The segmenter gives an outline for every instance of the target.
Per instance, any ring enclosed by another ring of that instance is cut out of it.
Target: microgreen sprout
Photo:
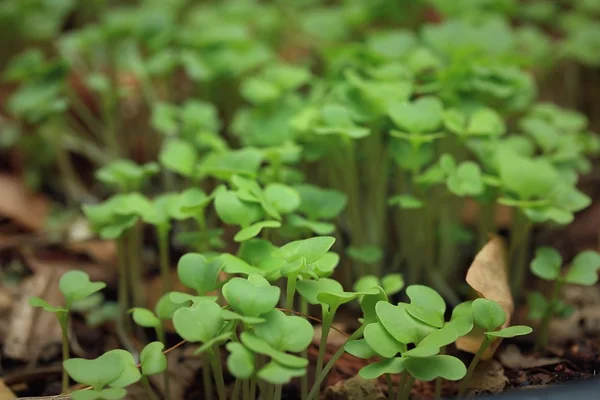
[[[510,338],[523,335],[527,335],[532,332],[532,328],[527,326],[518,325],[501,328],[506,322],[506,313],[496,301],[480,298],[473,301],[471,306],[473,323],[484,331],[484,336],[481,344],[477,352],[474,356],[469,366],[464,379],[460,384],[459,393],[459,398],[462,398],[465,394],[471,379],[473,373],[482,356],[494,341],[503,338]]]
[[[553,316],[557,316],[561,318],[567,318],[573,311],[572,307],[561,301],[559,297],[564,283],[587,286],[594,285],[598,280],[597,272],[600,268],[600,256],[598,252],[589,250],[579,253],[572,261],[566,273],[562,274],[563,259],[558,251],[549,247],[541,247],[536,250],[535,258],[530,265],[531,272],[536,276],[542,279],[553,282],[553,287],[551,295],[548,299],[540,292],[532,292],[528,298],[529,308],[529,317],[533,320],[541,320],[534,350],[544,350],[547,346],[550,322]]]
[[[75,270],[64,273],[59,280],[59,288],[64,298],[65,303],[64,307],[51,305],[39,297],[30,297],[29,304],[34,307],[40,307],[47,311],[55,314],[61,327],[62,335],[62,351],[63,363],[69,359],[69,315],[75,302],[81,301],[96,293],[104,288],[107,284],[100,282],[91,282],[87,273]],[[65,393],[68,388],[68,370],[65,368],[62,379],[62,389]]]

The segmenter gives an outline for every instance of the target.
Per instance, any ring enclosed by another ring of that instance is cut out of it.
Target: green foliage
[[[141,371],[142,375],[148,376],[164,372],[167,368],[167,357],[163,354],[164,344],[159,342],[152,342],[146,345],[140,354]]]
[[[123,388],[138,381],[142,377],[131,354],[123,350],[118,349],[109,351],[95,359],[88,359],[76,358],[67,360],[62,364],[73,380],[79,383],[91,386],[95,390],[100,390],[107,386],[114,388]]]
[[[267,280],[259,275],[254,274],[250,274],[247,279],[237,278],[233,278],[224,285],[222,291],[225,298],[233,310],[245,316],[258,316],[266,313],[272,310],[278,302],[280,294],[280,288],[271,286]]]

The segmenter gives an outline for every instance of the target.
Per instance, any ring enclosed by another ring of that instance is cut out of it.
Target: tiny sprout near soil
[[[484,337],[481,346],[473,358],[469,366],[464,379],[460,384],[459,393],[459,398],[462,398],[465,394],[474,371],[481,358],[485,352],[495,340],[502,338],[510,338],[528,334],[532,332],[532,328],[520,325],[507,327],[500,329],[506,322],[506,314],[500,305],[494,301],[480,298],[473,301],[471,306],[473,323],[484,331]]]
[[[87,273],[80,271],[69,271],[62,275],[59,281],[59,288],[64,298],[65,303],[64,308],[59,306],[52,306],[42,299],[38,297],[33,297],[29,299],[29,305],[36,307],[40,307],[49,312],[55,313],[61,328],[62,336],[62,351],[63,363],[69,359],[69,313],[74,303],[85,299],[91,295],[103,289],[107,284],[100,282],[91,282]],[[68,377],[66,367],[62,378],[62,389],[64,393],[68,390]]]
[[[553,316],[557,316],[561,318],[567,318],[573,311],[572,307],[566,304],[559,299],[562,287],[565,283],[578,285],[589,286],[596,284],[598,280],[598,271],[600,267],[600,254],[595,251],[583,251],[574,258],[565,274],[562,274],[563,259],[557,250],[547,247],[542,247],[537,249],[534,260],[530,264],[531,273],[542,279],[553,282],[553,288],[549,299],[539,292],[534,292],[529,295],[529,317],[533,320],[541,320],[535,344],[535,351],[545,350],[548,343],[549,326]]]

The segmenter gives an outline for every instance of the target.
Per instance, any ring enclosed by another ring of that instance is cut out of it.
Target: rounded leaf
[[[278,212],[282,214],[288,214],[296,210],[300,205],[301,201],[299,193],[293,187],[278,183],[270,183],[265,188],[264,193],[266,201],[273,205]]]
[[[301,280],[296,283],[296,290],[307,302],[314,305],[319,304],[318,295],[321,293],[339,293],[343,292],[343,287],[339,282],[333,279],[324,278],[317,280]]]
[[[517,325],[515,326],[511,326],[498,331],[486,332],[484,333],[488,336],[503,338],[510,338],[529,334],[534,330],[528,326]]]
[[[254,374],[255,366],[255,361],[254,354],[243,346],[240,342],[230,342],[225,346],[230,353],[227,359],[227,366],[230,373],[237,378],[244,379],[248,379]]]
[[[273,252],[273,256],[285,259],[288,263],[292,263],[301,259],[304,258],[307,264],[314,263],[328,252],[335,242],[335,238],[328,236],[323,236],[300,240],[291,242],[281,247]]]
[[[397,357],[390,359],[381,361],[370,364],[362,368],[359,372],[359,376],[365,379],[375,379],[385,374],[399,374],[405,370],[405,363],[407,359]]]
[[[454,381],[462,379],[466,374],[466,367],[462,361],[455,357],[447,355],[434,355],[434,356],[423,358],[419,358],[415,357],[406,359],[404,366],[411,376],[422,381],[431,381],[439,377],[449,380]]]
[[[560,271],[563,261],[559,252],[555,249],[548,247],[541,247],[536,250],[535,256],[530,265],[532,273],[538,277],[547,280],[556,280],[560,275]]]
[[[359,340],[354,340],[347,342],[344,346],[346,352],[358,358],[367,359],[377,355],[377,354],[368,344],[365,339],[357,339]]]
[[[274,348],[280,351],[299,352],[307,348],[311,341],[314,333],[312,325],[304,318],[299,316],[289,316],[278,310],[273,310],[261,316],[266,320],[264,322],[254,327],[254,331],[257,336],[265,340]]]
[[[193,307],[181,308],[174,313],[173,322],[175,329],[181,337],[191,342],[208,342],[220,332],[224,324],[224,320],[221,313],[221,308],[217,303],[206,301],[196,303]]]
[[[215,290],[218,286],[218,280],[219,274],[224,265],[222,260],[218,258],[207,261],[203,255],[198,253],[188,253],[181,257],[178,263],[177,270],[179,278],[184,285],[197,291],[199,295],[204,295],[209,292]]]
[[[233,310],[245,316],[252,316],[256,317],[266,313],[274,309],[280,297],[280,289],[275,286],[271,286],[269,282],[259,275],[251,274],[247,279],[237,278],[233,278],[223,286],[222,291],[223,295]]]
[[[164,372],[167,368],[167,359],[163,352],[164,346],[161,342],[155,341],[146,345],[140,354],[140,359],[142,374],[148,376]]]
[[[232,191],[222,191],[216,195],[214,204],[217,213],[219,217],[224,223],[232,225],[248,226],[261,218],[262,214],[260,205],[243,201]]]
[[[486,331],[492,331],[503,325],[506,321],[506,316],[505,312],[499,304],[496,301],[480,298],[473,301],[472,306],[473,320],[476,325],[482,328]]]
[[[130,310],[134,321],[137,325],[147,328],[154,328],[160,325],[161,323],[154,313],[146,308],[137,307]]]
[[[572,262],[568,272],[565,277],[566,282],[573,284],[588,286],[594,285],[598,280],[598,271],[600,268],[600,255],[598,252],[589,250],[579,253]]]
[[[241,230],[233,237],[236,242],[242,242],[253,238],[259,234],[265,228],[277,228],[281,227],[281,223],[278,221],[262,221],[253,224]]]
[[[364,334],[364,339],[370,348],[379,355],[385,358],[392,358],[398,354],[406,351],[406,345],[397,341],[389,334],[381,323],[371,323],[365,327]]]
[[[75,270],[71,270],[62,275],[59,281],[59,288],[66,301],[66,308],[69,309],[71,304],[75,301],[82,300],[90,295],[103,289],[107,285],[102,282],[91,282],[87,273],[82,271]]]

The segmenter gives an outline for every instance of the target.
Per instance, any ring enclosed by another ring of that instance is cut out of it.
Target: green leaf
[[[171,300],[170,296],[172,292],[168,292],[163,295],[158,301],[155,307],[155,312],[157,317],[162,320],[168,320],[173,318],[174,312],[185,305],[184,303],[176,303]]]
[[[381,285],[388,296],[395,294],[401,291],[404,287],[404,282],[402,274],[396,273],[394,274],[390,274],[386,275],[381,278]]]
[[[478,164],[471,161],[463,161],[454,172],[449,175],[447,182],[448,189],[453,193],[459,196],[476,196],[482,194],[484,190],[483,178],[481,169]]]
[[[360,304],[363,316],[363,324],[367,324],[379,321],[378,320],[376,309],[377,303],[382,302],[388,302],[387,296],[384,291],[381,287],[376,287],[376,292],[375,293],[363,295],[360,301]],[[359,292],[367,292],[370,290],[366,289]]]
[[[227,359],[227,366],[230,373],[236,377],[242,379],[249,379],[254,373],[255,358],[253,353],[248,350],[241,344],[237,342],[230,342],[225,346],[230,353]]]
[[[302,184],[292,187],[297,191],[300,196],[301,202],[297,210],[307,216],[312,220],[330,220],[339,216],[347,204],[347,196],[342,192],[330,189],[326,189],[307,184]]]
[[[296,283],[296,290],[308,303],[314,305],[319,304],[318,295],[322,293],[339,293],[343,292],[343,287],[339,282],[333,279],[324,278],[317,280],[301,280]]]
[[[432,288],[422,285],[411,285],[406,288],[406,293],[412,303],[406,308],[408,313],[417,319],[435,327],[441,328],[444,323],[444,315],[446,308],[445,300]]]
[[[385,374],[399,374],[405,370],[405,364],[408,359],[398,357],[389,359],[373,363],[366,366],[362,368],[359,372],[359,376],[365,379],[375,379]]]
[[[153,312],[145,308],[137,307],[130,310],[132,313],[133,319],[136,324],[142,327],[148,328],[152,328],[160,326],[161,322],[155,315]]]
[[[280,294],[280,288],[270,285],[268,281],[259,275],[251,274],[247,279],[237,278],[233,278],[223,286],[222,291],[223,295],[233,310],[245,316],[258,316],[273,310],[279,300]]]
[[[38,297],[33,296],[35,297],[30,297],[28,300],[29,305],[33,307],[40,307],[44,309],[45,311],[55,313],[67,313],[68,311],[66,308],[52,306],[44,300]]]
[[[419,343],[417,347],[402,353],[403,357],[429,357],[438,354],[443,347],[455,342],[458,337],[458,332],[449,325],[447,325],[441,329],[434,331],[428,335]]]
[[[351,246],[347,249],[347,253],[349,257],[356,261],[368,264],[375,264],[380,262],[383,257],[383,251],[379,248],[375,246],[370,246],[366,246],[358,247]]]
[[[500,149],[497,153],[497,164],[499,167],[500,178],[504,186],[509,190],[518,195],[520,199],[529,200],[535,198],[547,198],[555,187],[558,178],[558,174],[551,164],[542,159],[529,159],[512,151]]]
[[[204,343],[209,341],[216,336],[221,330],[224,324],[221,307],[217,303],[205,301],[197,303],[191,307],[182,308],[176,311],[173,317],[173,324],[178,334],[183,338],[191,342],[200,342]]]
[[[252,266],[241,259],[228,253],[223,253],[220,257],[224,264],[223,270],[229,274],[240,274],[249,275],[251,274],[264,275],[266,271]]]
[[[189,305],[190,301],[193,304],[204,301],[216,301],[218,296],[195,296],[188,293],[178,292],[174,291],[169,293],[169,300],[175,304],[184,305]]]
[[[70,270],[62,275],[59,281],[59,288],[66,301],[66,308],[69,309],[72,303],[83,299],[96,292],[101,291],[107,284],[100,282],[90,282],[89,276],[86,272],[74,270]]]
[[[233,237],[236,242],[242,242],[251,239],[260,234],[263,228],[277,228],[281,227],[281,223],[278,221],[262,221],[253,224],[241,230]]]
[[[374,275],[365,275],[361,277],[355,283],[353,289],[356,291],[360,291],[367,290],[381,286],[380,285],[380,280]]]
[[[344,346],[346,352],[358,358],[367,359],[377,355],[377,354],[368,344],[365,339],[357,339],[359,340],[354,340],[346,342]]]
[[[315,221],[309,220],[299,215],[295,214],[291,214],[287,217],[287,221],[292,228],[304,229],[308,229],[313,233],[317,235],[329,235],[335,232],[336,226],[331,223]]]
[[[417,198],[413,196],[409,195],[397,195],[389,198],[388,203],[391,207],[392,206],[396,205],[403,209],[419,209],[423,207],[425,203]]]
[[[109,386],[113,387],[122,388],[126,387],[140,380],[141,374],[137,366],[137,364],[132,354],[127,351],[119,349],[108,351],[114,353],[118,356],[120,362],[123,366],[120,376],[116,380],[109,383]]]
[[[248,332],[242,332],[240,336],[242,344],[251,350],[256,353],[263,354],[268,356],[278,363],[291,368],[305,368],[308,364],[308,360],[289,354],[277,350],[270,346],[268,342]]]
[[[167,169],[187,177],[190,177],[194,175],[197,159],[197,155],[196,150],[192,144],[183,140],[172,138],[167,140],[159,155],[159,162]]]
[[[431,381],[439,377],[454,381],[462,379],[466,374],[466,368],[463,362],[458,359],[458,358],[446,355],[434,355],[434,356],[423,358],[408,358],[404,364],[404,366],[411,376],[422,381]]]
[[[232,191],[223,191],[216,195],[214,205],[219,217],[224,223],[232,225],[248,226],[261,218],[262,214],[260,205],[243,201]]]
[[[503,325],[506,321],[506,314],[500,305],[496,301],[480,298],[477,299],[472,302],[472,310],[474,323],[486,331],[492,331]]]
[[[252,177],[256,176],[259,168],[263,160],[263,152],[258,149],[250,147],[246,147],[238,150],[224,152],[212,153],[207,156],[200,165],[200,173],[210,175],[220,179],[228,179],[235,174]]]
[[[140,354],[140,359],[142,374],[148,376],[164,372],[167,368],[167,359],[163,352],[164,346],[161,342],[155,341],[146,345]]]
[[[71,398],[74,400],[116,400],[124,398],[127,394],[127,391],[123,388],[108,388],[100,390],[78,390],[71,393]]]
[[[218,278],[221,271],[224,267],[223,260],[218,258],[207,261],[203,255],[198,253],[188,253],[180,258],[177,269],[179,278],[184,285],[197,291],[200,296],[217,289],[218,285]]]
[[[194,354],[200,354],[205,352],[212,348],[216,345],[219,346],[229,340],[233,334],[234,333],[230,331],[221,334],[204,343],[194,351]]]
[[[364,332],[364,338],[369,347],[377,354],[385,358],[391,358],[395,356],[399,353],[402,353],[406,351],[406,344],[396,341],[387,331],[381,323],[371,323],[366,326]]]
[[[292,378],[297,377],[303,376],[307,373],[305,368],[291,368],[281,365],[277,362],[271,361],[266,365],[258,372],[257,376],[261,379],[272,384],[280,385],[281,384],[288,383]]]
[[[320,278],[328,277],[333,274],[334,269],[338,266],[340,259],[339,254],[332,252],[328,252],[314,263],[309,265],[314,267],[315,271]]]
[[[472,308],[472,301],[461,303],[455,307],[452,313],[450,321],[445,325],[450,327],[456,331],[458,337],[464,336],[471,332],[474,326]]]
[[[600,255],[598,252],[589,250],[579,253],[572,262],[570,267],[565,277],[565,281],[572,284],[577,284],[587,286],[593,286],[598,280],[598,271],[600,268]]]
[[[246,324],[250,325],[263,324],[267,319],[260,317],[250,317],[241,315],[234,312],[226,309],[221,309],[221,315],[225,321],[234,320],[241,321]]]
[[[532,273],[540,278],[553,281],[559,278],[561,268],[563,261],[559,252],[553,248],[547,247],[541,247],[536,250],[535,256],[530,265]]]
[[[484,333],[488,336],[504,338],[510,338],[518,336],[526,335],[532,332],[533,330],[531,327],[519,325],[511,326],[498,331],[486,332]]]
[[[314,333],[312,326],[306,319],[298,316],[287,316],[281,311],[277,310],[273,310],[263,315],[265,322],[254,327],[254,333],[259,337],[265,340],[275,349],[280,351],[299,352],[307,348],[311,341]]]
[[[284,214],[288,214],[296,210],[301,205],[301,199],[298,191],[291,187],[280,183],[271,183],[266,186],[264,192],[265,198],[268,203],[272,204],[279,213]]]
[[[305,259],[307,264],[314,263],[328,252],[335,242],[335,238],[328,236],[321,237],[317,237],[301,240],[291,242],[281,247],[273,252],[273,256],[285,259],[289,263],[293,263],[303,258]]]
[[[400,128],[406,132],[415,134],[432,133],[439,129],[442,123],[442,119],[443,105],[439,99],[432,97],[422,97],[411,103],[400,103],[392,104],[388,110],[388,114],[394,123]]]

